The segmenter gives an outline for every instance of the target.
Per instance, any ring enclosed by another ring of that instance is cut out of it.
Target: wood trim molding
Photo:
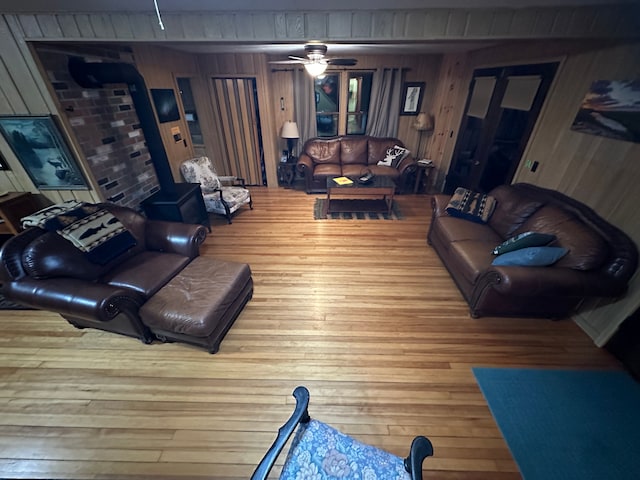
[[[562,38],[638,38],[638,6],[630,4],[552,7],[512,9],[504,8],[453,9],[439,8],[412,10],[370,10],[319,12],[229,12],[167,13],[163,15],[164,30],[160,29],[155,15],[150,13],[4,15],[15,18],[21,26],[24,39],[31,41],[71,40],[186,41],[244,42],[303,41],[314,38],[330,41],[356,40],[361,41],[415,41]]]

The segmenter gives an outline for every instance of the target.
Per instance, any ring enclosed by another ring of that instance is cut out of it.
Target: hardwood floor
[[[476,366],[620,369],[617,360],[599,348],[570,320],[470,318],[465,303],[434,251],[425,244],[430,215],[427,195],[406,195],[397,197],[404,220],[337,220],[313,221],[314,196],[291,190],[253,188],[254,211],[242,210],[229,226],[219,217],[202,250],[203,255],[250,263],[255,284],[254,296],[229,332],[216,355],[182,344],[143,344],[133,339],[95,330],[76,330],[56,314],[37,311],[0,311],[0,478],[110,479],[247,479],[293,408],[293,387],[303,384],[311,391],[310,414],[361,440],[405,457],[413,436],[426,434],[434,443],[435,455],[424,463],[425,479],[508,480],[521,478],[470,370]]]

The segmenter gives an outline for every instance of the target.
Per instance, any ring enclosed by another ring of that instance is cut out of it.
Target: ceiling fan
[[[351,58],[331,58],[325,57],[327,50],[327,45],[319,43],[313,42],[304,45],[305,54],[307,58],[291,55],[288,56],[289,60],[273,61],[269,63],[276,64],[303,64],[308,73],[315,77],[324,73],[328,65],[349,66],[355,66],[358,60]]]

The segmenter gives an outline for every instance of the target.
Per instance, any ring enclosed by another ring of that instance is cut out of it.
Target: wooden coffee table
[[[395,183],[389,177],[383,176],[376,176],[369,184],[360,184],[354,179],[354,183],[349,185],[340,185],[335,182],[332,177],[327,177],[326,185],[327,187],[327,197],[324,208],[323,216],[338,212],[350,212],[354,213],[363,212],[386,212],[391,216],[395,187]]]

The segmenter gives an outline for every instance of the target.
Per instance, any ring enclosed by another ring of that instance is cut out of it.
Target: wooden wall
[[[50,92],[48,83],[44,81],[35,55],[23,40],[23,32],[15,16],[1,16],[0,21],[0,52],[2,61],[0,63],[0,115],[42,115],[57,114],[58,106],[54,95]],[[59,116],[64,135],[70,140],[69,145],[73,155],[79,160],[80,166],[90,185],[89,190],[48,190],[40,192],[51,201],[56,202],[72,199],[93,202],[101,200],[99,192],[95,188],[95,180],[90,173],[85,160],[74,141],[65,117]],[[0,191],[28,191],[39,193],[4,138],[0,134],[0,152],[10,166],[10,170],[0,172]]]
[[[270,69],[265,54],[255,53],[257,54],[204,54],[198,55],[198,62],[202,81],[207,83],[210,98],[213,98],[211,79],[215,77],[240,77],[255,78],[256,82],[258,101],[258,107],[262,121],[262,138],[265,155],[265,168],[268,186],[273,187],[277,186],[277,168],[276,161],[278,149],[277,142],[279,131],[273,120],[274,105],[271,94]],[[203,123],[203,133],[206,138],[214,139],[212,144],[207,143],[207,147],[215,157],[221,157],[225,154],[221,149],[221,143],[214,140],[222,137],[223,125],[219,125],[217,118],[211,109]],[[210,99],[207,104],[211,105]]]
[[[197,57],[203,81],[209,81],[211,77],[228,76],[255,76],[258,83],[258,95],[262,124],[263,139],[265,150],[265,159],[269,186],[277,186],[276,169],[281,152],[285,147],[285,143],[280,137],[280,130],[285,120],[294,120],[293,95],[293,75],[290,68],[276,68],[267,62],[282,57],[268,57],[262,54],[202,54]],[[433,109],[432,101],[437,85],[441,56],[437,55],[379,55],[355,56],[358,60],[357,67],[346,68],[356,70],[371,70],[395,67],[406,69],[405,81],[423,81],[427,84],[421,111],[429,112]],[[400,120],[398,137],[411,148],[418,148],[418,132],[410,126],[416,117],[402,116]],[[221,126],[216,125],[216,119],[209,117],[207,122],[210,126],[209,138],[219,138]],[[217,155],[222,152],[215,152],[216,145],[210,146]],[[284,110],[281,109],[280,98],[283,99]],[[425,145],[429,139],[423,139]]]
[[[433,113],[434,107],[433,101],[438,85],[438,80],[442,55],[348,55],[359,60],[355,67],[344,67],[339,70],[356,71],[373,71],[383,68],[400,68],[404,70],[404,80],[412,82],[425,82],[425,93],[420,111]],[[285,66],[275,65],[271,74],[272,96],[271,101],[275,108],[273,118],[278,134],[285,120],[293,120],[295,114],[293,106],[293,75],[291,71],[292,66]],[[398,112],[390,112],[390,114],[399,116],[398,138],[413,151],[417,150],[419,139],[419,132],[412,127],[415,116],[400,116]],[[431,136],[430,132],[423,137],[422,144],[423,151],[427,151]],[[278,152],[287,146],[280,138]],[[280,60],[284,57],[270,56],[268,60]],[[280,100],[282,96],[284,104],[284,110],[280,110]]]
[[[640,200],[640,144],[580,133],[570,129],[579,107],[591,83],[596,80],[621,80],[640,79],[640,44],[621,46],[567,56],[560,69],[542,116],[532,137],[514,180],[532,183],[561,191],[589,205],[605,218],[631,236],[640,246],[640,215],[638,211]],[[604,301],[592,303],[578,315],[577,321],[592,337],[598,345],[604,344],[613,334],[621,322],[640,306],[640,274],[636,273],[628,295],[620,301],[612,304]],[[540,165],[536,172],[532,172],[526,165],[536,160]]]
[[[57,112],[57,108],[28,47],[28,42],[158,42],[271,42],[300,44],[310,39],[321,39],[325,41],[381,43],[390,42],[435,42],[439,41],[552,38],[632,38],[638,35],[638,8],[632,4],[615,5],[524,8],[520,9],[496,8],[427,8],[416,10],[369,10],[365,9],[333,11],[263,11],[166,13],[163,17],[165,30],[161,30],[153,12],[143,13],[118,12],[106,13],[83,13],[1,14],[0,25],[0,113],[44,114]],[[4,141],[0,140],[0,150],[12,167],[12,172],[0,172],[0,188],[14,190],[33,190],[34,187]],[[259,63],[259,69],[240,68],[249,75],[258,75],[260,112],[272,118],[273,105],[269,103],[267,93],[270,86],[265,58],[253,59]],[[88,200],[99,200],[97,192],[50,191],[46,194],[56,201],[71,196]],[[280,149],[273,139],[277,137],[277,127],[268,127],[265,137],[265,150],[276,155]],[[401,123],[401,134],[410,144],[415,141],[405,124],[410,120],[406,117]],[[274,185],[276,181],[275,167],[267,160],[268,185]],[[180,157],[191,148],[173,152],[177,145],[168,145],[172,156]],[[226,58],[221,61],[238,66],[249,58],[236,59]],[[224,74],[231,73],[225,65],[219,65],[213,71]],[[147,65],[156,61],[145,62],[146,55],[141,55],[142,63]],[[206,145],[207,152],[215,149],[215,145]],[[83,166],[86,161],[75,151]]]
[[[133,44],[134,61],[139,72],[144,78],[147,89],[173,89],[177,97],[180,113],[180,119],[176,121],[157,123],[171,167],[175,181],[183,181],[179,172],[179,165],[185,160],[196,156],[190,138],[188,126],[179,96],[179,91],[176,81],[176,77],[183,76],[187,77],[198,76],[198,68],[195,55],[190,54],[164,47],[149,45]],[[177,142],[174,140],[172,130],[178,128],[183,140]],[[192,87],[196,90],[197,84]]]
[[[433,100],[434,128],[428,146],[427,157],[434,161],[435,173],[431,181],[431,188],[437,191],[441,191],[448,170],[455,145],[456,134],[464,108],[471,68],[465,53],[445,56],[440,69]]]

